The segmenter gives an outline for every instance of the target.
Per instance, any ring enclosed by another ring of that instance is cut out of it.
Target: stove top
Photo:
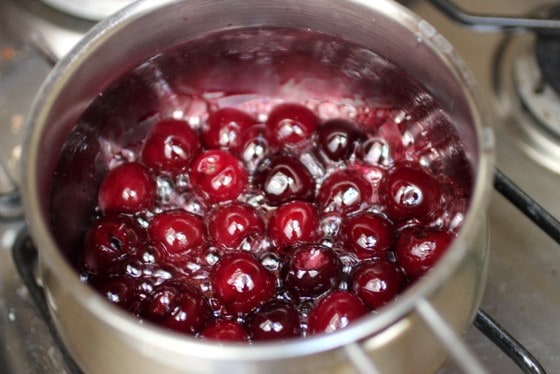
[[[64,14],[40,2],[28,0],[0,0],[0,217],[7,217],[0,220],[0,373],[57,373],[70,371],[13,265],[10,250],[23,224],[16,205],[22,126],[34,94],[52,66],[53,61],[60,58],[94,22]],[[507,34],[497,31],[478,32],[459,25],[427,1],[406,1],[406,5],[435,26],[451,43],[473,71],[485,98],[494,113],[498,153],[497,167],[522,189],[555,217],[560,217],[560,202],[558,188],[560,184],[560,130],[556,128],[560,106],[558,93],[538,72],[534,54],[535,34],[520,32]],[[491,235],[488,285],[481,307],[514,336],[542,365],[548,372],[560,372],[560,326],[556,321],[560,311],[560,293],[558,289],[560,274],[560,246],[499,193],[494,192],[488,214]],[[521,372],[512,360],[473,326],[466,331],[465,340],[489,372]],[[496,0],[491,2],[480,0],[452,0],[455,4],[470,12],[482,14],[526,15],[545,5],[550,5],[550,1]],[[442,373],[453,373],[458,370],[451,364],[442,369]]]

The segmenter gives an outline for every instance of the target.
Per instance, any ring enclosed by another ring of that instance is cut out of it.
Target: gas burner
[[[513,34],[505,39],[498,52],[494,67],[494,86],[498,99],[497,111],[501,118],[506,133],[510,134],[523,151],[540,164],[560,174],[560,69],[560,37],[547,34],[529,34]],[[538,12],[539,15],[551,18],[560,18],[560,7],[549,7]]]

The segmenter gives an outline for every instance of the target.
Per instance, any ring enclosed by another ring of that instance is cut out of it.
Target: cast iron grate
[[[20,275],[48,328],[71,374],[79,374],[81,371],[68,352],[59,336],[49,312],[46,299],[41,286],[37,283],[36,274],[37,252],[31,241],[28,233],[25,228],[19,235],[12,249],[13,260]],[[524,373],[542,374],[547,372],[535,357],[514,337],[487,313],[480,309],[475,317],[474,326],[506,354]],[[494,188],[499,192],[547,234],[560,244],[560,222],[556,219],[515,184],[504,174],[496,169],[494,183]]]

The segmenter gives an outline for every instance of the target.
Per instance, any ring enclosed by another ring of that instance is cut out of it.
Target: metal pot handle
[[[440,342],[448,351],[460,369],[466,373],[487,373],[488,371],[472,351],[454,331],[431,303],[425,299],[420,299],[415,308],[417,312]],[[545,374],[546,371],[536,358],[507,331],[495,321],[484,311],[479,309],[473,325],[499,348],[520,368],[523,373],[534,374]],[[358,341],[345,346],[347,356],[358,372],[363,374],[380,373],[366,351]]]
[[[430,302],[422,298],[416,303],[416,310],[423,319],[434,334],[449,352],[456,363],[465,373],[470,373],[477,374],[488,373],[476,356],[471,350],[453,330]]]
[[[466,373],[479,374],[483,374],[488,372],[483,366],[480,361],[467,345],[457,335],[431,303],[422,297],[415,306],[417,312],[427,325],[435,336],[448,351],[458,366]],[[358,372],[363,374],[380,373],[371,359],[363,347],[358,341],[345,346],[345,350],[348,357]]]

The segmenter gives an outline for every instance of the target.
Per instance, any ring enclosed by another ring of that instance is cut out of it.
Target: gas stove
[[[474,73],[483,95],[493,112],[498,151],[496,189],[489,208],[488,218],[491,235],[488,283],[477,322],[467,330],[464,337],[467,344],[489,372],[522,372],[512,359],[479,329],[485,320],[480,317],[489,315],[513,336],[547,372],[560,372],[560,326],[555,322],[560,310],[560,293],[557,286],[560,275],[560,247],[554,217],[560,217],[560,206],[557,187],[560,183],[560,109],[558,69],[560,57],[560,32],[552,30],[535,32],[519,30],[524,22],[504,26],[507,32],[492,26],[497,20],[481,26],[488,18],[466,17],[458,19],[463,22],[477,21],[479,30],[467,27],[445,13],[454,4],[470,14],[488,14],[504,16],[541,16],[549,12],[560,16],[560,4],[542,0],[495,0],[491,2],[479,0],[425,1],[402,2],[433,25],[450,41]],[[35,93],[56,60],[64,55],[96,21],[129,1],[81,1],[81,7],[76,7],[77,1],[51,0],[42,2],[29,0],[0,0],[0,345],[0,373],[49,373],[72,372],[76,370],[57,343],[17,270],[11,255],[13,245],[25,245],[19,234],[25,225],[18,204],[19,163],[24,121]],[[524,200],[526,196],[548,210],[549,217]],[[528,217],[534,215],[553,236],[548,235]],[[457,367],[451,363],[442,369],[442,373],[457,373]],[[510,180],[525,193],[509,185]]]

